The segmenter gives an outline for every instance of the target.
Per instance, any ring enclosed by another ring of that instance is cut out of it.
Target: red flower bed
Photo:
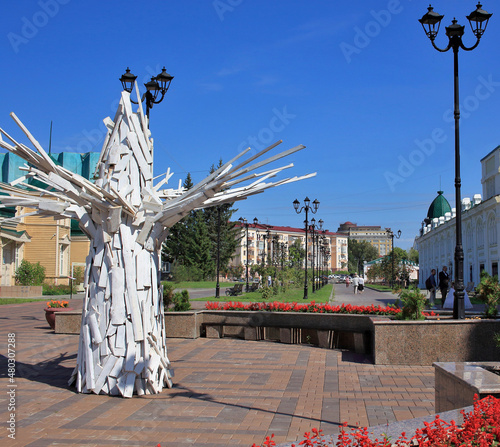
[[[395,442],[385,438],[381,440],[369,440],[367,428],[360,428],[352,429],[350,434],[345,431],[346,423],[344,423],[335,446],[340,447],[377,447],[406,446],[417,445],[421,447],[469,446],[488,447],[500,445],[500,399],[489,396],[479,401],[476,394],[474,401],[474,407],[471,413],[466,414],[464,410],[460,411],[464,418],[463,424],[459,426],[453,421],[448,423],[440,419],[438,414],[432,423],[424,423],[424,428],[417,430],[415,436],[408,441],[404,432]],[[304,434],[304,439],[296,446],[324,446],[333,445],[326,442],[321,430],[313,429]],[[261,447],[269,447],[277,445],[273,440],[274,434],[267,438]],[[260,447],[253,443],[252,447]]]
[[[296,303],[270,302],[251,303],[233,302],[207,302],[205,306],[206,310],[226,310],[249,311],[262,311],[295,312],[326,313],[349,314],[374,315],[396,315],[400,313],[400,309],[392,307],[386,307],[371,305],[363,306],[359,306],[348,304],[336,305],[324,304],[320,304],[313,302],[301,304]]]

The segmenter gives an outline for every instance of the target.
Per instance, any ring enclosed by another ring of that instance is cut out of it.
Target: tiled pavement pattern
[[[346,421],[351,425],[371,426],[432,414],[434,405],[434,375],[432,367],[373,366],[367,358],[349,353],[306,346],[227,339],[168,340],[169,355],[175,370],[175,387],[158,395],[128,399],[104,396],[77,394],[65,384],[76,362],[78,336],[54,334],[45,322],[42,303],[0,306],[0,338],[1,360],[0,383],[0,446],[156,446],[159,442],[162,447],[187,445],[212,446],[261,444],[267,435],[274,433],[276,443],[302,440],[302,433],[314,427],[321,427],[326,434],[334,432],[341,422]],[[8,419],[7,400],[8,378],[6,374],[7,333],[16,333],[17,386],[16,403],[16,440],[7,439],[6,423]]]

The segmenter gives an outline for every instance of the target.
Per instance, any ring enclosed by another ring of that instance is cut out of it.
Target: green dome
[[[433,218],[438,218],[444,216],[446,212],[451,212],[451,208],[449,203],[446,198],[442,195],[444,191],[438,191],[438,195],[433,201],[430,206],[428,210],[427,217],[426,221],[431,222]]]

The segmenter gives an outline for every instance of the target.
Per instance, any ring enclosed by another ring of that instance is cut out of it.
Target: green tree
[[[382,268],[380,263],[376,263],[372,265],[368,268],[367,274],[368,280],[371,282],[375,282],[375,281],[383,276]]]
[[[196,280],[200,275],[203,280],[213,274],[214,266],[214,262],[210,254],[211,242],[208,235],[208,229],[204,217],[203,210],[193,210],[170,229],[169,237],[163,247],[163,259],[177,265],[176,270],[180,273],[182,272],[183,280],[186,275],[193,276]],[[192,188],[193,183],[189,172],[182,186],[188,190]]]
[[[42,285],[45,278],[45,267],[38,262],[35,264],[23,259],[20,265],[15,273],[15,282],[20,285],[27,286],[37,286]]]
[[[362,271],[364,262],[368,262],[378,258],[379,257],[378,250],[372,245],[368,242],[364,241],[360,241],[353,239],[348,239],[348,257],[349,261],[348,266],[349,271],[358,273]]]
[[[476,289],[478,294],[477,297],[480,300],[485,304],[485,316],[489,318],[495,318],[498,313],[498,306],[500,299],[500,286],[497,276],[491,276],[485,271],[481,272],[481,277],[480,282]]]
[[[236,250],[239,240],[240,231],[235,222],[231,222],[232,215],[238,210],[233,208],[233,203],[227,203],[216,207],[205,208],[203,211],[205,222],[207,226],[208,234],[211,244],[210,251],[214,264],[214,268],[213,275],[216,276],[216,264],[218,247],[217,243],[219,220],[219,210],[220,212],[220,236],[219,259],[220,271],[225,270]],[[211,165],[210,173],[214,172],[224,164],[220,159],[218,166]]]
[[[185,257],[187,252],[188,236],[187,230],[188,226],[187,221],[189,216],[186,216],[170,228],[168,237],[162,248],[162,259],[172,264],[185,265]],[[189,172],[182,186],[188,190],[192,188],[193,184],[190,173]]]
[[[419,253],[416,249],[412,248],[410,248],[407,259],[417,264],[419,263]]]
[[[303,267],[304,263],[305,249],[302,247],[300,239],[295,239],[292,245],[289,246],[288,251],[288,255],[289,265],[294,268],[299,269]]]
[[[406,260],[410,257],[407,252],[399,247],[394,247],[394,250],[389,253],[383,260],[381,264],[382,276],[385,278],[386,282],[391,282],[392,278],[393,270],[393,264],[394,266],[394,281],[399,282],[409,278],[410,267],[406,265],[401,261]],[[394,265],[393,262],[393,257],[394,259]]]

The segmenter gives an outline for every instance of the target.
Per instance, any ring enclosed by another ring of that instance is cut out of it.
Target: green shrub
[[[494,337],[496,345],[496,346],[500,348],[500,332],[498,333],[494,333]]]
[[[189,299],[189,294],[187,290],[182,290],[182,292],[176,292],[173,297],[174,309],[174,311],[187,311],[191,309],[191,305]]]
[[[71,287],[68,285],[63,285],[43,284],[43,295],[47,295],[51,296],[56,295],[70,295],[71,293]]]
[[[396,305],[402,304],[402,312],[395,318],[405,320],[422,320],[426,318],[423,314],[427,300],[425,294],[421,293],[418,288],[409,288],[411,289],[396,290],[392,293],[398,293],[398,300],[396,301]]]
[[[174,292],[174,286],[172,283],[164,282],[163,284],[162,282],[163,288],[163,297],[164,309],[167,310],[172,303],[173,302]]]
[[[497,276],[490,276],[485,270],[481,274],[481,279],[479,284],[476,289],[477,293],[476,297],[485,304],[485,316],[488,318],[495,318],[498,313],[497,307],[500,301],[500,285]]]
[[[264,300],[268,300],[272,295],[272,291],[270,287],[266,285],[265,285],[259,289],[258,292],[262,294],[262,299]]]
[[[73,270],[73,277],[75,278],[74,283],[79,284],[83,283],[84,281],[84,267],[80,266],[76,266]]]
[[[45,278],[45,267],[38,262],[35,264],[23,259],[20,265],[15,273],[15,283],[24,286],[37,286],[42,285]]]

